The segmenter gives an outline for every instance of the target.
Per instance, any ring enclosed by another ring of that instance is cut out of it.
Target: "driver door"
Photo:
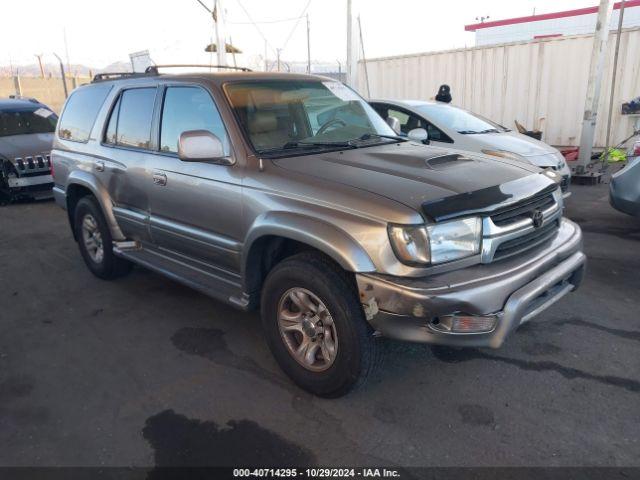
[[[237,164],[230,166],[206,162],[182,161],[177,154],[180,133],[193,130],[207,130],[217,136],[222,142],[226,157],[232,155],[228,136],[217,108],[209,92],[200,86],[175,85],[166,87],[162,93],[163,97],[161,112],[159,152],[148,162],[154,179],[150,197],[151,210],[150,229],[154,243],[167,254],[195,268],[218,271],[221,277],[236,280],[240,269],[242,211],[241,190],[242,170]]]

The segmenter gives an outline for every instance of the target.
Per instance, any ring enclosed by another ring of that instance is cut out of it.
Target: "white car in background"
[[[370,104],[398,133],[418,140],[422,139],[431,145],[524,161],[542,168],[550,168],[558,172],[562,177],[562,190],[567,197],[571,174],[563,155],[555,148],[543,142],[519,133],[464,109],[440,102],[405,100],[370,100]]]

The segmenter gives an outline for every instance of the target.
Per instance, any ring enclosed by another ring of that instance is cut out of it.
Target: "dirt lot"
[[[367,387],[339,400],[316,399],[294,387],[279,370],[262,339],[257,315],[241,313],[139,267],[125,279],[110,283],[96,279],[85,268],[69,230],[64,212],[51,202],[14,205],[0,208],[0,465],[230,465],[239,464],[280,465],[284,463],[326,465],[594,465],[625,466],[640,465],[640,221],[614,211],[608,206],[606,185],[575,188],[566,213],[583,226],[589,266],[584,286],[523,327],[499,350],[455,350],[389,342],[386,364]]]

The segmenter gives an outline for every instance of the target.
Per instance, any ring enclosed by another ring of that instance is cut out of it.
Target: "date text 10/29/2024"
[[[237,478],[247,477],[270,478],[370,478],[402,478],[398,470],[383,468],[307,468],[303,469],[291,468],[284,468],[280,469],[274,468],[264,468],[244,469],[241,468],[233,470],[233,476]]]

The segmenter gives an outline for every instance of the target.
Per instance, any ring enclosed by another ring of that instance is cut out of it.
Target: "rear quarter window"
[[[58,124],[58,135],[61,139],[82,142],[88,141],[92,129],[98,113],[104,102],[111,88],[111,85],[92,85],[75,90],[67,101],[61,118]]]

